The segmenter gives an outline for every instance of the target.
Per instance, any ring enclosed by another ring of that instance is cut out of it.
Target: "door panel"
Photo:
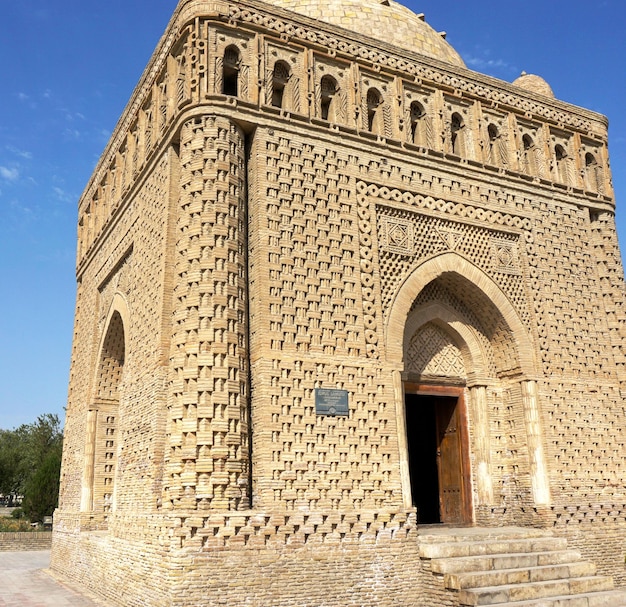
[[[436,410],[437,438],[438,442],[437,455],[439,479],[441,522],[446,523],[464,523],[463,466],[461,451],[461,441],[457,405],[457,399],[453,397],[438,398]]]

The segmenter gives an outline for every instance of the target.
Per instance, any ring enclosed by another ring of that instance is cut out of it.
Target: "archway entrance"
[[[451,388],[439,388],[425,389],[405,383],[405,401],[407,436],[412,500],[417,510],[418,524],[444,523],[457,525],[470,523],[472,519],[469,480],[468,442],[463,394],[461,389]]]

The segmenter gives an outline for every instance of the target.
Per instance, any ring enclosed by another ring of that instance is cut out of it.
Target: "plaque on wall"
[[[348,391],[339,389],[325,389],[315,388],[315,406],[317,415],[332,416],[349,416],[348,397]]]

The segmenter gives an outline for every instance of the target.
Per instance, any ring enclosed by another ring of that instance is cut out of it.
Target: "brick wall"
[[[52,532],[47,531],[45,532],[6,532],[0,533],[0,551],[25,551],[48,550],[51,548],[52,536]]]

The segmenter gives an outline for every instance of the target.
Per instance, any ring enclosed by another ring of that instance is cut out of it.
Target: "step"
[[[428,559],[475,556],[485,555],[538,552],[561,550],[567,549],[567,540],[563,538],[545,536],[541,537],[506,539],[486,539],[482,541],[466,541],[431,543],[420,543],[420,557]]]
[[[572,563],[581,560],[581,555],[578,551],[571,549],[555,551],[537,552],[522,554],[504,554],[467,557],[454,557],[431,560],[431,568],[432,572],[441,574],[467,572],[488,571],[506,569],[522,568]]]
[[[455,590],[484,587],[518,584],[594,576],[597,570],[593,563],[581,561],[580,562],[557,565],[550,565],[535,567],[495,570],[497,571],[463,572],[445,575],[445,584],[447,588]]]
[[[605,576],[591,576],[572,579],[556,580],[541,582],[514,584],[459,590],[459,605],[469,606],[488,605],[497,605],[501,603],[539,600],[551,597],[572,595],[578,593],[582,594],[609,590],[613,590],[613,581],[611,577]]]
[[[423,543],[432,542],[439,543],[446,542],[450,543],[468,541],[502,540],[538,537],[553,537],[553,531],[538,528],[508,527],[482,528],[478,527],[458,528],[444,528],[436,526],[434,528],[418,527],[419,541]]]
[[[549,597],[538,599],[493,604],[491,607],[626,607],[626,592],[618,590],[582,594],[574,596],[569,595]],[[466,607],[461,604],[460,607]]]

